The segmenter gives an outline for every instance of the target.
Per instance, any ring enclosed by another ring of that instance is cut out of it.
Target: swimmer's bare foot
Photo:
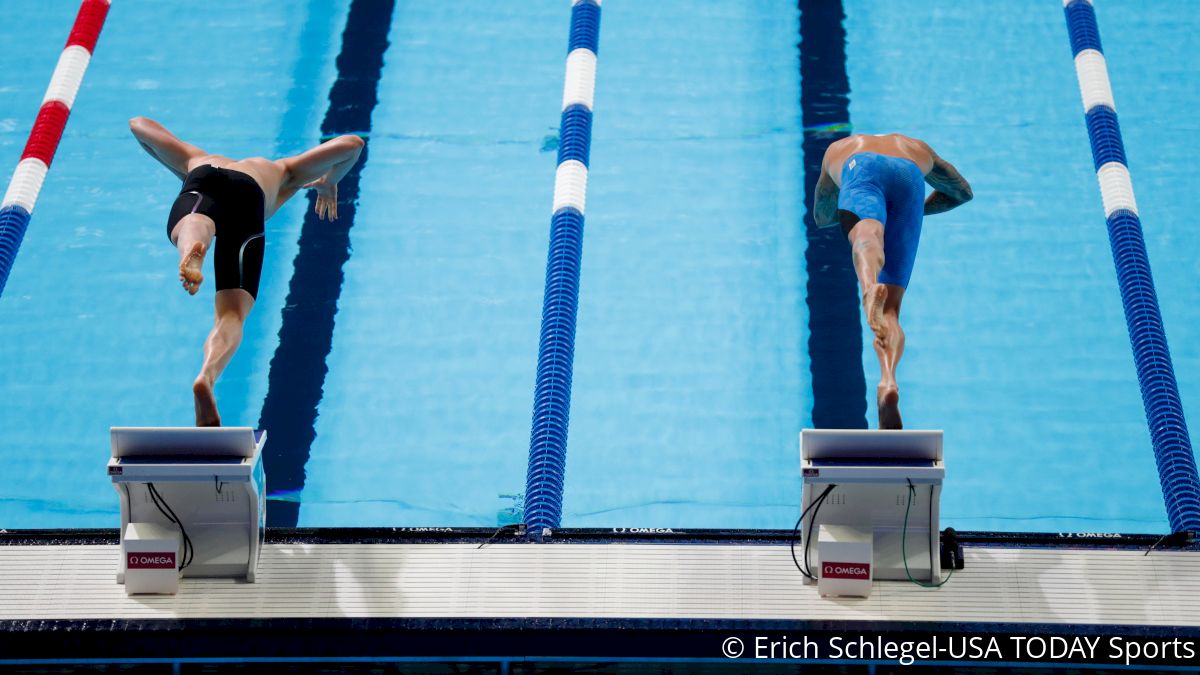
[[[863,295],[863,305],[869,326],[881,343],[887,345],[887,327],[884,317],[884,307],[888,292],[886,285],[881,283],[876,283]]]
[[[196,418],[196,427],[219,427],[221,423],[212,385],[205,377],[201,376],[194,381],[193,388]]]
[[[191,249],[181,261],[179,267],[179,274],[182,286],[190,294],[194,296],[203,280],[202,269],[205,251],[203,244],[197,241],[193,245]]]
[[[880,385],[877,390],[878,400],[879,429],[903,429],[898,403],[899,399],[898,386],[894,385]]]

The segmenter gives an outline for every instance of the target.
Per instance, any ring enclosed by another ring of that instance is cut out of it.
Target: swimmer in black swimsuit
[[[317,193],[315,209],[320,218],[337,218],[337,182],[357,163],[364,141],[353,134],[336,137],[300,155],[274,160],[259,157],[236,160],[208,153],[175,137],[158,123],[143,117],[131,119],[130,129],[143,148],[185,182],[171,210],[167,225],[167,234],[180,253],[179,275],[183,288],[194,295],[203,281],[203,261],[215,239],[214,265],[216,286],[214,326],[204,345],[204,362],[193,386],[197,426],[220,426],[220,418],[212,388],[240,344],[244,320],[255,302],[264,256],[264,222],[301,189],[314,189]]]

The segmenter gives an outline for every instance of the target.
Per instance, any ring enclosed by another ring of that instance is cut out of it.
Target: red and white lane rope
[[[0,294],[4,288],[38,196],[61,138],[71,109],[90,61],[92,53],[111,4],[111,0],[83,0],[66,44],[54,72],[22,155],[0,206]]]

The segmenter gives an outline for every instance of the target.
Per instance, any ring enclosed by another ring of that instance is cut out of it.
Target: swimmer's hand
[[[337,184],[329,182],[325,176],[302,187],[316,190],[317,197],[314,209],[319,218],[323,220],[327,219],[331,221],[337,219]]]

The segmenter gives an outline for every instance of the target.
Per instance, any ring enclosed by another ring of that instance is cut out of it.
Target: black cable
[[[154,489],[152,484],[148,484],[147,487],[149,496],[152,502],[158,509],[162,515],[168,519],[168,521],[174,524],[175,520],[169,515],[160,502]],[[186,556],[186,545],[183,552]],[[181,558],[180,563],[184,562]]]
[[[1154,542],[1149,548],[1144,555],[1144,557],[1149,555],[1153,551],[1165,540],[1173,534],[1169,533],[1164,535]]]
[[[147,483],[148,491],[152,501],[162,514],[171,522],[179,527],[183,541],[183,552],[179,569],[180,572],[192,563],[194,556],[194,549],[191,542],[181,521],[175,514],[166,501],[158,492],[153,483]]]
[[[803,575],[811,580],[816,580],[808,566],[808,555],[807,538],[805,549],[805,565],[802,569],[795,553],[795,546],[801,524],[805,516],[811,510],[819,505],[837,485],[831,483],[819,497],[811,502],[802,512],[793,529],[792,537],[790,543],[790,550],[793,561],[796,567]],[[810,536],[811,534],[811,521],[810,523]],[[814,512],[814,520],[816,515]]]
[[[933,540],[934,536],[937,534],[933,527],[932,509],[934,498],[934,485],[930,483],[929,510],[928,521],[930,532],[930,538],[931,552],[932,552]],[[931,554],[931,570],[932,568],[932,553]]]
[[[793,529],[791,538],[790,539],[790,552],[795,566],[800,573],[807,577],[809,576],[800,565],[795,553],[795,544],[799,537],[799,529],[805,513],[803,510]]]
[[[913,578],[907,560],[907,545],[906,541],[909,511],[916,491],[911,479],[907,479],[909,492],[902,532],[902,538],[901,553],[907,577],[909,581],[924,588],[939,588],[951,579],[955,570],[952,566],[948,576],[944,579],[937,582],[921,582]],[[931,485],[930,512],[930,521],[927,525],[931,531],[930,537],[932,542],[932,492],[933,488]],[[931,548],[931,572],[933,568],[932,552]]]
[[[939,537],[939,532],[933,528],[932,508],[933,506],[935,485],[930,484],[929,507],[928,519],[930,556],[931,571],[933,568],[934,562],[933,558],[935,547],[938,551],[939,555],[938,561],[940,565],[940,538],[938,541],[939,546],[935,546],[935,537]]]
[[[813,579],[810,573],[801,567],[795,553],[795,545],[799,538],[799,531],[804,518],[820,499],[820,495],[810,503],[807,507],[803,509],[793,529],[790,541],[790,551],[794,564],[798,571],[809,579]],[[827,491],[833,487],[831,486],[825,490]]]
[[[831,484],[821,496],[817,502],[810,518],[808,530],[804,543],[803,555],[805,566],[809,573],[811,578],[815,578],[811,571],[809,564],[810,557],[809,554],[812,538],[812,534],[820,508],[825,500],[831,492],[835,485]]]
[[[525,526],[524,522],[505,525],[500,527],[493,533],[489,539],[479,545],[476,550],[481,549],[490,544],[505,530],[512,529],[514,533],[519,535]]]
[[[147,483],[150,494],[152,500],[161,513],[171,522],[175,524],[179,527],[183,540],[183,554],[181,560],[180,571],[190,565],[194,556],[194,549],[182,523],[152,483]]]
[[[795,545],[798,538],[799,540],[799,529],[805,516],[811,510],[823,499],[828,492],[832,490],[835,486],[831,484],[826,490],[809,504],[801,513],[793,530],[792,537],[790,543],[790,551],[795,566],[803,575],[812,580],[816,580],[811,574],[811,570],[805,570],[808,566],[806,561],[805,567],[802,568],[795,554]]]

